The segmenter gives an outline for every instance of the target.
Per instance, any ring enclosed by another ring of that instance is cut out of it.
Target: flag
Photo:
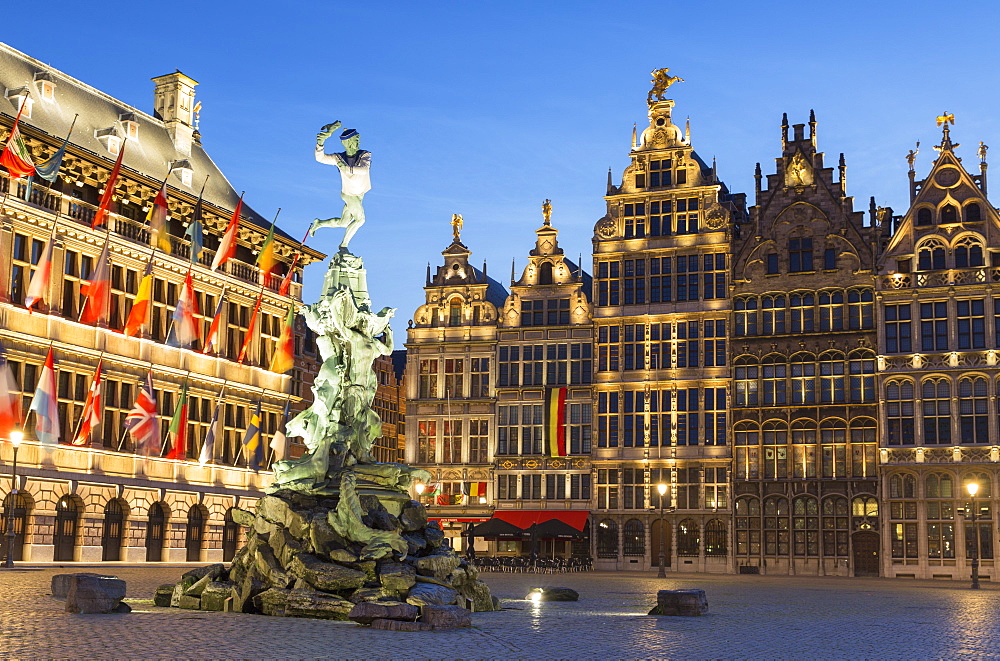
[[[60,436],[60,425],[57,396],[57,391],[52,348],[50,346],[46,359],[36,390],[29,409],[36,413],[35,427],[37,440],[42,444],[53,446],[58,444]]]
[[[217,270],[229,260],[235,252],[236,246],[236,241],[242,207],[242,194],[213,259],[211,270]]]
[[[170,346],[189,348],[200,336],[199,323],[195,316],[199,314],[197,302],[193,287],[191,267],[189,269],[181,289],[181,293],[177,301],[173,317],[173,322],[170,334],[165,343]]]
[[[296,266],[300,256],[300,252],[296,252],[293,258],[293,260],[287,272],[283,278],[278,293],[282,296],[287,296],[290,288],[291,280],[295,271]]]
[[[150,229],[150,245],[154,245],[167,254],[171,254],[172,249],[167,228],[168,203],[167,198],[167,179],[164,180],[147,215],[147,219]]]
[[[179,400],[168,429],[170,436],[171,447],[170,451],[165,457],[169,459],[182,460],[186,458],[187,448],[188,410],[187,393],[187,382],[185,382],[181,392]]]
[[[33,305],[39,301],[44,301],[50,291],[51,275],[51,257],[54,240],[54,234],[49,239],[41,255],[35,271],[32,275],[26,295],[25,304],[30,313]]]
[[[260,430],[261,422],[261,404],[258,402],[242,441],[246,458],[249,466],[254,472],[258,472],[263,459],[263,449]]]
[[[208,331],[206,335],[202,352],[207,353],[214,348],[216,337],[219,331],[221,323],[223,305],[225,298],[225,290],[221,295],[214,315]]]
[[[291,370],[294,365],[294,342],[293,337],[294,305],[289,310],[282,327],[279,338],[276,344],[275,352],[268,370],[282,374]]]
[[[203,465],[210,462],[214,457],[214,447],[216,439],[219,434],[219,415],[223,400],[221,394],[218,400],[202,447],[199,456],[199,463]]]
[[[263,292],[261,292],[256,302],[253,312],[249,321],[248,327],[246,334],[237,362],[242,365],[252,339],[257,316],[261,305]]]
[[[110,305],[109,295],[110,291],[109,258],[109,241],[105,243],[89,280],[81,283],[80,292],[87,298],[80,318],[81,322],[87,324],[99,323],[108,314]]]
[[[35,175],[51,183],[55,182],[58,176],[62,161],[64,157],[67,145],[75,125],[76,116],[73,121],[65,139],[59,149],[51,156],[46,160],[40,163],[35,166]]]
[[[193,265],[199,262],[200,255],[204,248],[203,227],[203,202],[200,195],[194,209],[192,219],[185,231],[185,235],[190,241],[190,261]]]
[[[486,482],[471,482],[467,484],[467,492],[470,497],[476,499],[486,496]]]
[[[145,270],[123,330],[125,335],[130,337],[139,333],[147,322],[152,298],[152,285],[153,281],[152,270],[152,257],[150,257]]]
[[[277,262],[275,254],[274,239],[275,222],[272,222],[270,229],[260,250],[256,260],[256,264],[260,270],[261,276],[261,284],[267,285],[267,279]]]
[[[8,361],[0,349],[0,358],[2,362],[0,366],[0,440],[9,440],[11,432],[21,424],[21,394]]]
[[[134,442],[136,455],[157,456],[161,453],[157,408],[151,373],[149,372],[145,383],[140,389],[134,406],[126,417],[124,424]]]
[[[567,387],[560,388],[549,388],[546,392],[545,423],[545,435],[547,449],[550,457],[562,457],[567,456],[566,447],[565,404]]]
[[[6,145],[0,157],[0,162],[7,170],[11,178],[19,178],[24,176],[31,175],[35,172],[35,166],[32,161],[30,154],[26,146],[19,128],[19,121],[24,108],[27,104],[27,96],[22,101],[16,118]]]
[[[290,400],[286,400],[281,419],[277,430],[271,439],[270,446],[273,451],[274,460],[277,461],[285,459],[287,449],[285,429],[289,414]]]
[[[102,359],[98,364],[84,407],[78,432],[71,444],[78,446],[87,445],[91,432],[101,423],[102,407],[102,385],[101,381]]]
[[[109,212],[110,204],[112,200],[117,178],[121,168],[125,145],[124,141],[119,150],[118,156],[114,166],[105,185],[104,191],[100,200],[99,207],[92,222],[92,229],[106,222],[106,217]]]

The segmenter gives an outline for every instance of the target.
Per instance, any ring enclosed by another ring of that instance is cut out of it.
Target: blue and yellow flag
[[[248,463],[248,467],[255,472],[258,472],[263,461],[263,446],[261,440],[261,404],[258,402],[242,441],[246,458]]]

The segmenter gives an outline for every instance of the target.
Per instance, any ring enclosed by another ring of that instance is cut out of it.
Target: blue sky
[[[668,67],[687,81],[671,88],[677,124],[690,115],[694,147],[707,162],[717,156],[720,176],[732,190],[752,193],[754,162],[772,173],[782,111],[793,123],[806,122],[811,107],[817,112],[819,142],[830,166],[846,152],[849,188],[858,208],[867,209],[870,194],[901,213],[908,202],[905,154],[919,139],[918,177],[929,167],[939,135],[933,119],[945,109],[957,116],[953,134],[967,167],[975,169],[975,148],[981,140],[1000,149],[998,59],[990,36],[1000,13],[997,3],[883,2],[800,3],[724,1],[701,3],[660,2],[350,2],[136,3],[98,10],[91,3],[46,2],[46,29],[38,19],[8,22],[5,42],[132,105],[151,111],[153,76],[179,69],[200,82],[203,143],[237,189],[266,218],[281,206],[283,227],[298,237],[311,219],[340,213],[337,172],[312,160],[313,139],[319,126],[337,119],[361,131],[362,147],[373,152],[373,189],[364,200],[368,221],[350,246],[366,260],[374,305],[397,307],[397,344],[404,342],[406,321],[423,301],[425,263],[436,265],[449,242],[451,213],[465,215],[463,238],[478,266],[486,258],[490,274],[506,284],[512,256],[523,269],[544,198],[552,198],[553,220],[568,255],[589,254],[593,225],[604,213],[603,195],[609,166],[617,179],[628,160],[632,123],[643,126],[650,69]],[[332,252],[340,239],[339,230],[324,230],[311,245]],[[322,272],[317,266],[308,272],[307,301],[315,297]]]

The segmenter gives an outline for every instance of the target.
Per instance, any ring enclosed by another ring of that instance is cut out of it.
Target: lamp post
[[[415,485],[415,489],[417,497],[418,502],[420,502],[424,491],[426,487],[426,485],[422,483],[418,483]]]
[[[977,508],[976,497],[978,490],[978,482],[972,481],[966,485],[971,501],[970,506],[969,519],[972,524],[972,536],[973,536],[971,565],[972,565],[972,574],[971,589],[980,589],[979,580],[979,548],[980,540],[979,533],[976,522],[977,514]]]
[[[18,492],[17,487],[17,457],[19,446],[23,438],[23,433],[17,425],[10,434],[9,439],[13,447],[13,455],[11,481],[11,486],[7,511],[6,524],[6,539],[7,543],[5,565],[6,569],[13,567],[13,558],[14,542],[16,534],[13,521],[13,512],[17,499]]]
[[[657,488],[660,498],[660,519],[661,527],[659,559],[659,565],[658,578],[666,578],[665,569],[665,555],[664,551],[665,543],[665,533],[664,504],[664,498],[668,485],[664,483],[658,483]]]

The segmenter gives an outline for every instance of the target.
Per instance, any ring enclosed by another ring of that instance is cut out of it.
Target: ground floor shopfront
[[[661,555],[665,571],[684,572],[729,573],[733,571],[729,556],[730,518],[728,513],[710,511],[701,511],[624,513],[620,512],[595,512],[592,517],[595,569],[602,570],[644,571],[660,567]]]

